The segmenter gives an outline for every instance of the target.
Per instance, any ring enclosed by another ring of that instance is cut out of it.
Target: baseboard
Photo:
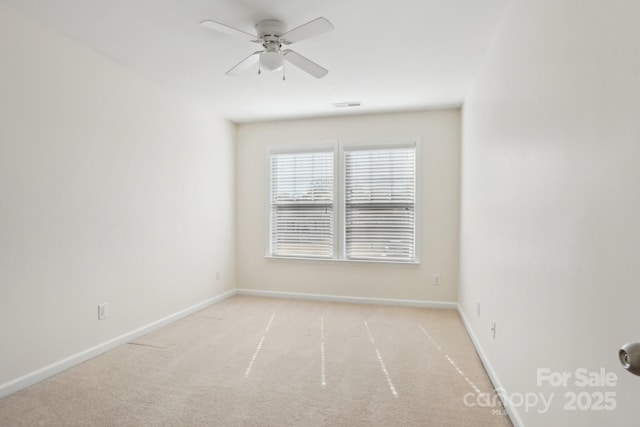
[[[236,289],[238,295],[256,296],[278,298],[306,300],[347,303],[400,306],[446,309],[457,309],[457,303],[453,302],[445,302],[418,300],[392,299],[374,298],[317,294],[286,292],[245,289]]]
[[[500,389],[504,391],[507,396],[509,395],[499,378],[482,347],[469,322],[461,306],[457,303],[457,309],[469,336],[482,362],[489,377],[493,384],[495,389]],[[503,404],[511,420],[514,427],[526,427],[519,415],[517,409],[510,405],[508,401],[503,401]]]
[[[182,310],[129,332],[68,357],[8,382],[0,385],[0,399],[21,390],[72,367],[137,338],[169,324],[200,310],[208,306],[228,298],[236,294],[236,290],[233,289]]]

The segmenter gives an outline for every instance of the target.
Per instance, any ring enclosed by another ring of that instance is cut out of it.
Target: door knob
[[[640,376],[640,343],[636,342],[637,343],[628,343],[622,346],[619,351],[619,358],[621,363],[625,369],[635,375]]]

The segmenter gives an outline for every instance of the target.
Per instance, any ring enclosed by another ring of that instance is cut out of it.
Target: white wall
[[[169,92],[0,4],[0,390],[12,380],[208,299],[234,287],[233,144],[234,126],[213,116],[206,108]],[[105,321],[97,321],[97,303],[109,302],[111,314]],[[221,280],[216,282],[216,271],[221,272]]]
[[[636,0],[513,0],[506,10],[493,43],[463,108],[463,131],[461,231],[461,303],[483,350],[508,393],[556,393],[549,414],[518,408],[518,414],[527,426],[598,426],[631,425],[637,421],[640,396],[640,379],[621,370],[616,353],[622,343],[640,338],[640,106],[640,3]],[[577,368],[612,371],[620,378],[615,388],[537,387],[536,368],[573,372]],[[572,390],[589,392],[615,391],[618,405],[614,411],[564,411],[565,392]],[[497,321],[497,337],[493,341],[489,330],[492,319]],[[476,313],[476,303],[481,303],[480,318]]]
[[[460,110],[448,110],[379,115],[354,116],[246,124],[239,125],[237,131],[236,165],[237,205],[237,286],[244,289],[319,294],[339,296],[440,301],[457,301],[459,202]],[[282,260],[265,259],[267,233],[266,226],[267,187],[266,156],[268,146],[320,142],[330,140],[375,140],[418,136],[421,140],[422,194],[421,218],[422,232],[420,238],[422,263],[418,265]],[[432,286],[433,273],[441,273],[442,285]]]

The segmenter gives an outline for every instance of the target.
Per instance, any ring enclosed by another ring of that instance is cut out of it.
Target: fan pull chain
[[[260,76],[261,72],[261,62],[262,54],[259,55],[259,60],[258,73]]]
[[[283,75],[282,80],[284,81],[286,80],[285,75],[286,66],[283,62],[283,68],[282,66],[283,71]]]

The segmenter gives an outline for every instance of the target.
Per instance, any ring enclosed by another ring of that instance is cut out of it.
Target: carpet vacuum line
[[[244,377],[247,378],[249,376],[258,354],[260,352],[261,348],[271,326],[273,320],[275,316],[275,312],[274,312],[271,317],[265,329],[265,332],[260,341],[255,351],[245,372]]]
[[[325,360],[324,337],[324,333],[323,318],[321,315],[320,323],[320,327],[321,341],[320,345],[321,353],[321,384],[324,388],[326,385],[325,364]]]
[[[387,369],[385,365],[381,355],[376,345],[375,346],[375,341],[371,333],[370,329],[366,320],[365,319],[364,323],[371,342],[374,346],[375,351],[383,372],[385,376],[390,389],[392,394],[394,398],[398,398],[398,394],[394,386]]]
[[[470,380],[456,364],[452,358],[448,354],[444,353],[442,349],[426,330],[421,326],[423,325],[417,324],[421,330],[438,350],[441,352],[448,361],[464,379],[474,390],[477,394],[481,394],[481,392],[477,386]]]

